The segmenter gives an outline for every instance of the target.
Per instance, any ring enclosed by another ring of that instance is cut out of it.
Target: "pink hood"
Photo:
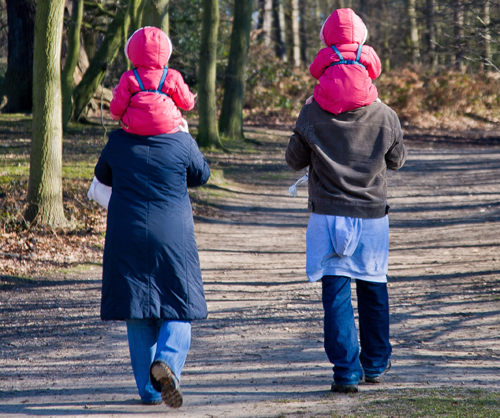
[[[125,46],[124,51],[126,56],[132,63],[134,67],[139,67],[152,69],[165,67],[169,61],[172,51],[172,44],[168,36],[161,30],[155,27],[148,26],[137,30],[128,40]]]
[[[323,44],[327,47],[334,45],[345,44],[363,44],[366,40],[368,32],[361,18],[355,14],[351,8],[336,9],[327,19],[322,26],[320,33],[320,37]]]

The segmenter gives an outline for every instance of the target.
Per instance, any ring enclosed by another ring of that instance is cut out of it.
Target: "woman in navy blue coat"
[[[187,188],[206,184],[210,175],[210,169],[193,138],[188,133],[180,132],[149,137],[130,134],[120,129],[112,132],[95,168],[95,175],[100,182],[112,187],[112,195],[109,203],[103,265],[101,316],[102,320],[126,320],[131,360],[140,396],[144,403],[159,403],[163,401],[173,407],[181,406],[180,376],[190,345],[192,320],[206,318],[207,312],[197,248],[195,240],[192,210]]]

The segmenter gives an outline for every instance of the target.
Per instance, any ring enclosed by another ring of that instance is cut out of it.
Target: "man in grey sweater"
[[[389,340],[389,308],[387,286],[389,235],[386,170],[396,170],[403,166],[408,154],[403,142],[403,134],[397,114],[387,106],[379,102],[347,112],[335,115],[320,108],[315,101],[303,107],[291,136],[286,153],[287,164],[296,172],[309,166],[308,194],[308,208],[311,213],[307,231],[306,272],[311,282],[321,279],[324,312],[325,350],[333,367],[332,391],[344,393],[357,392],[360,379],[372,384],[380,383],[391,366],[390,357],[392,349]],[[351,278],[356,279],[361,347],[360,352],[351,299]]]

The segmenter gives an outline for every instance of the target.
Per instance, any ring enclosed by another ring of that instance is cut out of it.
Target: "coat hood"
[[[368,33],[367,29],[361,18],[353,12],[351,8],[336,9],[326,20],[323,25],[320,32],[320,38],[323,44],[327,47],[340,44],[364,44],[366,40]]]
[[[126,57],[130,60],[134,67],[157,68],[162,68],[166,66],[170,58],[172,51],[172,44],[170,38],[161,30],[155,27],[147,27],[141,28],[134,32],[127,42],[124,49]]]

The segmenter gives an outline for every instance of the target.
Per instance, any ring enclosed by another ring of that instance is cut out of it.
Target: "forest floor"
[[[143,406],[139,401],[129,361],[125,327],[121,322],[103,322],[99,320],[101,268],[98,262],[42,274],[29,280],[4,275],[0,295],[0,417],[109,417],[123,415],[135,417],[339,417],[500,417],[500,134],[457,134],[407,129],[409,159],[401,171],[388,173],[391,234],[390,241],[389,288],[391,311],[392,368],[382,385],[361,385],[359,394],[343,395],[329,393],[333,373],[323,348],[321,285],[308,283],[305,276],[305,233],[308,220],[306,187],[299,187],[299,197],[289,198],[286,191],[302,174],[289,171],[283,158],[290,131],[250,128],[245,133],[252,143],[233,153],[205,153],[215,174],[209,185],[192,192],[197,238],[210,318],[193,323],[193,341],[182,378],[184,405],[179,411],[161,406]],[[24,261],[6,257],[0,263]]]

